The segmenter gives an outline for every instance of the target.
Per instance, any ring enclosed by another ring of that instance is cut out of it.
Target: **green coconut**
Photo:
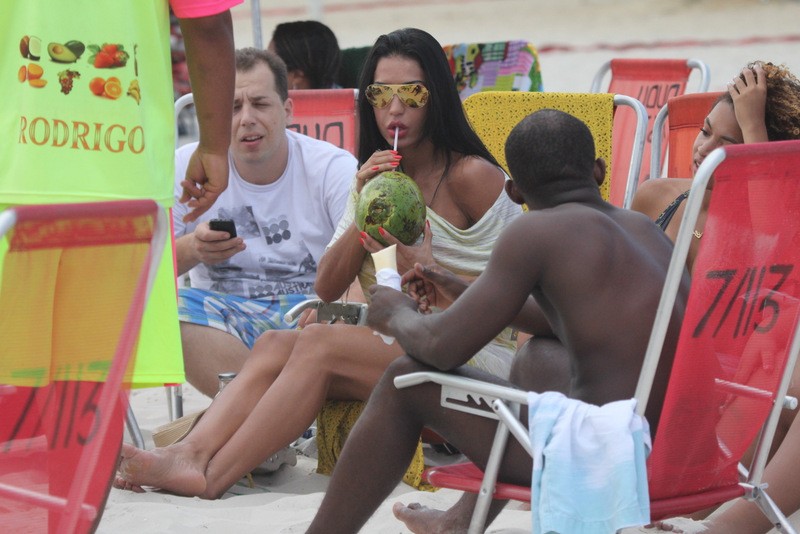
[[[422,233],[426,219],[426,207],[421,190],[414,180],[403,172],[387,171],[368,181],[362,189],[356,206],[355,219],[357,228],[368,233],[372,237],[384,245],[388,244],[378,232],[381,226],[405,245],[412,245]]]

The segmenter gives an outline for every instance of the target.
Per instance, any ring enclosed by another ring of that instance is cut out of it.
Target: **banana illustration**
[[[138,79],[135,79],[130,82],[129,87],[127,91],[127,95],[135,99],[138,105],[141,99],[141,93]]]

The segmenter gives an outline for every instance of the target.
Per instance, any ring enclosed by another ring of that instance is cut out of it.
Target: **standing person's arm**
[[[200,134],[198,147],[191,159],[182,185],[184,190],[180,202],[189,201],[190,211],[185,217],[185,221],[192,221],[211,207],[228,184],[228,166],[227,153],[230,141],[235,72],[233,31],[230,12],[227,10],[216,15],[204,17],[179,19],[185,47]]]

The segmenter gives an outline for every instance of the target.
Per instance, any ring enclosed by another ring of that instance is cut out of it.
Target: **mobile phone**
[[[213,219],[209,221],[209,226],[211,230],[228,232],[231,239],[237,236],[236,228],[233,220],[225,219]]]

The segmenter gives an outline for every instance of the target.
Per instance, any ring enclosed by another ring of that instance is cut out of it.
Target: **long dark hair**
[[[272,35],[272,40],[276,52],[285,61],[288,71],[301,70],[309,80],[313,89],[326,89],[334,86],[341,62],[341,53],[336,36],[329,27],[320,22],[312,20],[281,23],[277,25]]]
[[[451,166],[451,152],[472,156],[479,156],[497,165],[495,159],[469,125],[447,60],[441,45],[427,32],[414,28],[404,28],[379,36],[368,54],[360,76],[358,105],[359,111],[359,143],[358,156],[360,164],[364,163],[376,149],[391,148],[382,135],[375,119],[374,110],[364,97],[366,87],[373,82],[378,61],[384,57],[399,56],[415,60],[421,67],[426,77],[426,85],[431,95],[426,106],[428,110],[423,128],[423,137],[430,138],[436,150],[444,154],[447,167]]]

